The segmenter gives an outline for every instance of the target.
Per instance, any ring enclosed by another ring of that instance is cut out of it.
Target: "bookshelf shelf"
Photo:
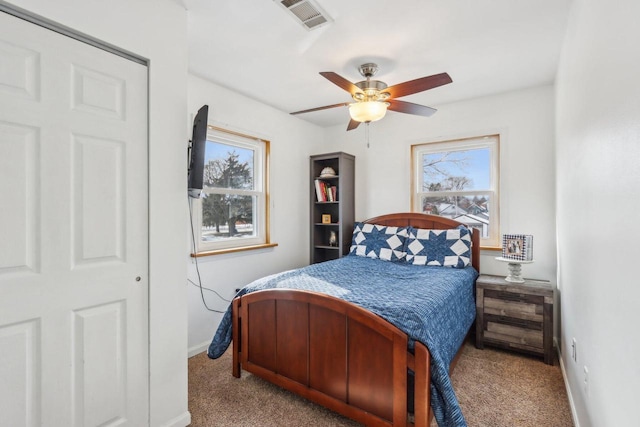
[[[347,254],[350,247],[354,222],[355,162],[355,156],[342,152],[338,152],[310,156],[310,163],[310,260],[311,264],[339,258]],[[332,168],[335,172],[334,176],[320,176],[324,168]],[[332,223],[322,223],[322,215],[330,215]],[[335,245],[329,245],[331,233],[335,234]]]

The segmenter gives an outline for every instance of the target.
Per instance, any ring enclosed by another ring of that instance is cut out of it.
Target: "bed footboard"
[[[360,307],[337,298],[313,292],[282,289],[274,289],[250,293],[234,300],[233,307],[233,375],[239,377],[243,369],[350,418],[370,426],[408,426],[407,401],[407,381],[408,369],[415,371],[415,423],[410,425],[429,426],[429,353],[423,345],[416,343],[415,356],[407,351],[407,336],[393,325]]]

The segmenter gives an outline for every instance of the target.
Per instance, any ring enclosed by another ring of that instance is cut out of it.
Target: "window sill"
[[[200,257],[218,255],[238,252],[261,249],[270,248],[278,246],[278,243],[265,243],[262,244],[229,248],[215,250],[205,251],[194,254],[194,253],[190,254],[191,258]]]

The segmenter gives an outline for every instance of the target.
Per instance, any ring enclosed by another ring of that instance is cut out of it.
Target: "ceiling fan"
[[[433,108],[395,99],[401,97],[420,92],[451,83],[452,79],[447,73],[443,73],[420,78],[388,87],[385,82],[370,79],[379,71],[376,63],[366,63],[359,66],[359,72],[366,80],[352,83],[334,72],[320,72],[321,75],[336,85],[350,93],[355,102],[346,102],[289,113],[294,115],[345,106],[349,106],[349,111],[351,118],[346,131],[357,128],[361,122],[368,122],[380,120],[386,113],[387,109],[398,112],[424,116],[432,116],[437,110]]]

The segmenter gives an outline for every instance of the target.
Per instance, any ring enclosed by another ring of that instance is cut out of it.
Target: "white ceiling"
[[[190,72],[286,112],[351,101],[350,95],[318,74],[322,71],[333,71],[353,82],[363,80],[356,67],[365,62],[377,62],[381,68],[375,78],[391,85],[442,72],[448,72],[454,83],[406,97],[402,100],[435,107],[455,101],[553,82],[572,0],[355,0],[313,0],[333,19],[332,23],[311,31],[306,29],[275,0],[184,0],[188,10]],[[324,126],[349,123],[348,110],[344,107],[298,115],[302,119]]]

